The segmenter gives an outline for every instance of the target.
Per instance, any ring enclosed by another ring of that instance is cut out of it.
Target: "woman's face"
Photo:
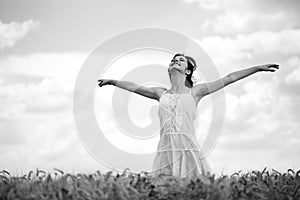
[[[187,60],[184,56],[177,56],[173,59],[172,59],[169,65],[169,67],[168,71],[170,72],[170,70],[177,70],[183,73],[185,73],[185,71],[187,68],[188,67]]]

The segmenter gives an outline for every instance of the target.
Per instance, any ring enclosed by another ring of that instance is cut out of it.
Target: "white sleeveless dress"
[[[179,178],[183,178],[187,177],[192,178],[199,175],[211,173],[211,168],[206,159],[196,138],[194,124],[196,116],[197,108],[195,101],[191,93],[191,88],[188,93],[180,94],[173,94],[166,90],[162,95],[159,101],[159,107],[158,114],[160,121],[160,140],[158,144],[156,155],[153,162],[151,174],[155,176],[161,173],[174,176]]]

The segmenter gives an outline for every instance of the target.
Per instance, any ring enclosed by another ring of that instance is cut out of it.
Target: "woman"
[[[157,149],[152,168],[153,170],[152,175],[166,174],[181,178],[190,177],[194,177],[203,174],[211,174],[211,169],[207,161],[204,157],[199,144],[195,136],[194,121],[196,117],[197,106],[201,98],[218,90],[230,84],[257,72],[265,71],[268,72],[273,72],[277,69],[279,69],[279,65],[275,64],[269,64],[256,66],[231,73],[224,77],[218,80],[193,86],[192,75],[197,66],[194,59],[183,54],[176,54],[170,62],[168,70],[171,85],[171,89],[167,89],[162,87],[144,87],[128,81],[121,81],[106,79],[98,79],[100,87],[107,85],[113,85],[118,87],[158,101],[159,103],[159,109],[158,113],[160,120],[160,140]]]

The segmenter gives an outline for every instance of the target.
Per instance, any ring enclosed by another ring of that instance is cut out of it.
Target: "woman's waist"
[[[162,129],[160,132],[160,135],[184,135],[190,137],[195,137],[195,133],[194,132],[180,131],[174,131],[166,130]]]
[[[194,134],[192,132],[184,131],[175,131],[171,130],[173,131],[166,129],[161,129],[160,133],[161,131],[161,133],[170,134],[189,134],[187,135]]]
[[[183,132],[182,133],[190,134],[194,134],[195,131],[194,124],[181,124],[171,123],[167,123],[161,126],[161,132],[166,132],[179,133]]]

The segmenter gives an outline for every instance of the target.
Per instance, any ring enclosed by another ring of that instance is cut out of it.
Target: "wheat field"
[[[224,175],[217,177],[215,174],[191,179],[180,179],[162,174],[157,177],[151,177],[148,172],[133,173],[126,169],[120,174],[113,175],[112,171],[105,173],[98,171],[92,174],[74,174],[64,173],[62,170],[54,168],[53,172],[48,172],[38,169],[31,171],[24,175],[14,176],[5,170],[0,171],[0,200],[23,199],[29,200],[58,199],[70,200],[79,199],[87,199],[91,200],[102,199],[120,200],[131,199],[162,199],[166,200],[171,199],[201,199],[205,200],[242,199],[275,199],[281,200],[300,199],[300,170],[296,171],[292,169],[288,169],[284,174],[274,169],[270,171],[265,169],[261,171],[254,170],[245,174],[240,171],[230,175]]]

